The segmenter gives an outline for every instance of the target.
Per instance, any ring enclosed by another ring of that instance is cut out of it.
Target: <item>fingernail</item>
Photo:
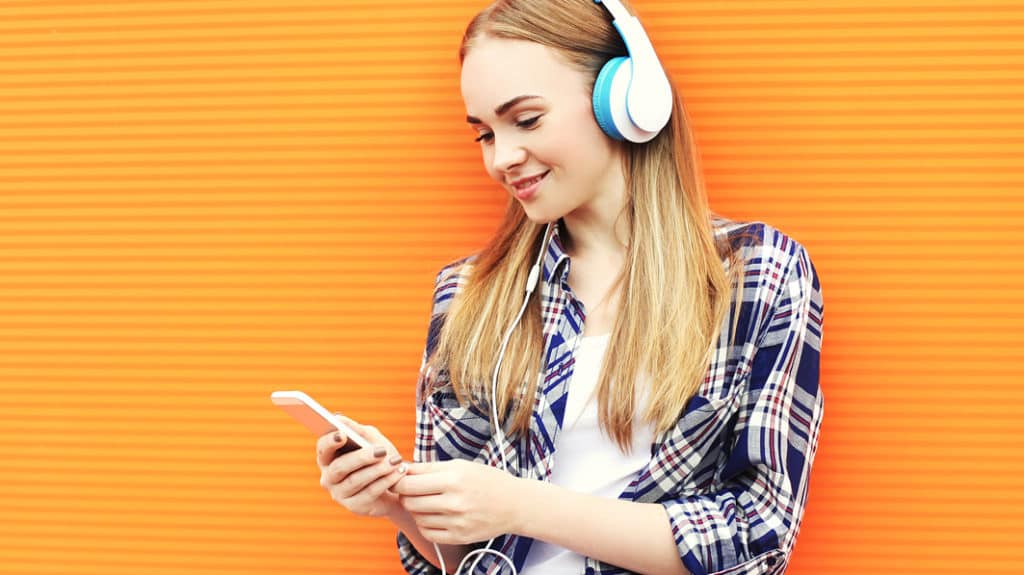
[[[340,433],[336,433],[335,435],[334,433],[333,439],[335,443],[340,443],[342,440]]]
[[[406,473],[407,469],[407,465],[406,463],[402,463],[397,469],[398,473],[402,474]]]
[[[378,458],[382,457],[386,455],[387,451],[385,447],[376,447],[373,452],[374,457]]]
[[[392,465],[396,465],[402,462],[402,457],[399,455],[395,455],[389,459],[389,463]]]

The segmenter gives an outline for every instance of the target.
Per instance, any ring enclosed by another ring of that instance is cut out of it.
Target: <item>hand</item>
[[[405,475],[406,467],[394,446],[374,427],[361,425],[346,417],[338,415],[350,428],[369,441],[374,448],[363,448],[335,457],[336,451],[349,440],[339,432],[332,432],[320,437],[317,443],[317,463],[321,473],[320,485],[330,492],[331,498],[355,514],[374,517],[387,515],[399,509],[398,496],[388,490]]]
[[[514,476],[492,467],[463,460],[409,464],[408,474],[399,481],[392,490],[400,496],[400,505],[411,514],[423,536],[433,543],[456,545],[488,540],[497,535],[514,532],[517,527],[518,499],[514,492],[520,484]]]

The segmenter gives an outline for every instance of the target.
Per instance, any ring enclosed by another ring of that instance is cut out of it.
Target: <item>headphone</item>
[[[596,120],[604,132],[613,139],[641,143],[652,140],[668,122],[672,109],[673,96],[668,78],[640,21],[629,13],[619,0],[593,0],[605,7],[613,18],[612,24],[618,30],[626,45],[629,56],[614,57],[604,65],[596,79],[593,94],[593,107]]]

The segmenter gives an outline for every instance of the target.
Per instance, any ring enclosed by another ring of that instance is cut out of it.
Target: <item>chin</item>
[[[552,212],[536,206],[523,206],[525,214],[530,221],[536,224],[545,225],[549,223],[556,222],[561,218],[563,214]]]

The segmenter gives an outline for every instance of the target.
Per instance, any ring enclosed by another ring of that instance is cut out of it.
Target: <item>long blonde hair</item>
[[[739,266],[730,265],[728,278],[722,259],[735,263],[736,246],[716,241],[698,158],[681,99],[673,86],[675,96],[670,124],[646,144],[624,144],[627,197],[625,212],[629,233],[620,306],[614,326],[598,384],[598,408],[601,427],[625,451],[629,449],[635,409],[635,385],[650,385],[643,417],[659,434],[675,425],[686,404],[704,381],[710,356],[720,336],[720,327],[729,310],[735,282]],[[544,226],[530,221],[517,201],[512,200],[495,235],[473,261],[457,273],[466,273],[465,283],[446,314],[437,346],[427,361],[427,373],[446,373],[461,405],[489,406],[491,377],[500,344],[519,309],[527,275],[542,241]],[[480,36],[525,40],[547,45],[594,80],[605,61],[628,52],[602,7],[589,0],[497,0],[468,24],[460,51],[460,63]],[[538,289],[511,338],[498,378],[497,409],[501,417],[513,419],[509,431],[516,435],[528,432],[544,346]]]

